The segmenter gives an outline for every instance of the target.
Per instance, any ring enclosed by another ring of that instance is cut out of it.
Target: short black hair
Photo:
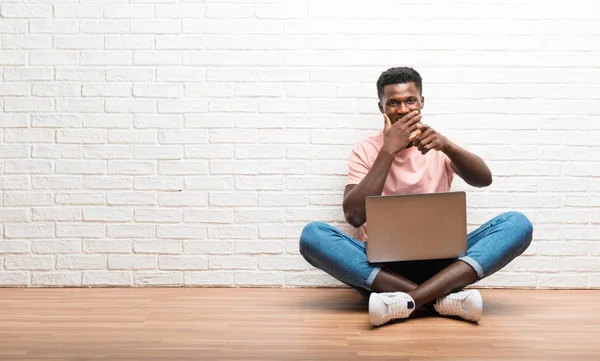
[[[415,69],[408,67],[392,67],[383,72],[378,79],[376,84],[377,88],[378,96],[381,101],[384,93],[384,86],[392,84],[399,84],[403,83],[414,82],[417,89],[422,96],[422,79],[419,73]]]

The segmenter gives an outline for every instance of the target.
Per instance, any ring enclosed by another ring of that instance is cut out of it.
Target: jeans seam
[[[476,230],[476,233],[474,233],[470,234],[468,238],[472,238],[488,230],[495,225],[493,224],[495,223],[491,222],[484,227],[478,230]]]

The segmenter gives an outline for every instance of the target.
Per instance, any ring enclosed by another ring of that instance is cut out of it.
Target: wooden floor
[[[290,289],[124,288],[118,289],[0,289],[0,360],[266,360],[600,360],[600,291],[540,291],[482,290],[484,301],[484,316],[478,325],[464,321],[421,314],[416,318],[375,328],[368,323],[367,304],[353,291],[345,289]]]

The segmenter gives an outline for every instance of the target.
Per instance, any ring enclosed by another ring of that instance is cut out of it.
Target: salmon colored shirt
[[[432,150],[423,156],[416,147],[410,147],[399,152],[390,168],[383,190],[382,195],[435,193],[440,192],[449,192],[454,175],[450,160],[443,152]],[[358,184],[366,175],[371,168],[384,142],[383,130],[376,135],[360,140],[353,148],[349,160],[349,170],[346,184]],[[367,242],[367,223],[360,228],[360,237],[363,242]]]

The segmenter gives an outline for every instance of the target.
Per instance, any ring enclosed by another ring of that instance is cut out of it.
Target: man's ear
[[[381,101],[379,101],[378,104],[379,111],[383,114],[384,112],[383,107]]]
[[[425,104],[425,99],[422,95],[421,97],[421,109],[423,109]]]

